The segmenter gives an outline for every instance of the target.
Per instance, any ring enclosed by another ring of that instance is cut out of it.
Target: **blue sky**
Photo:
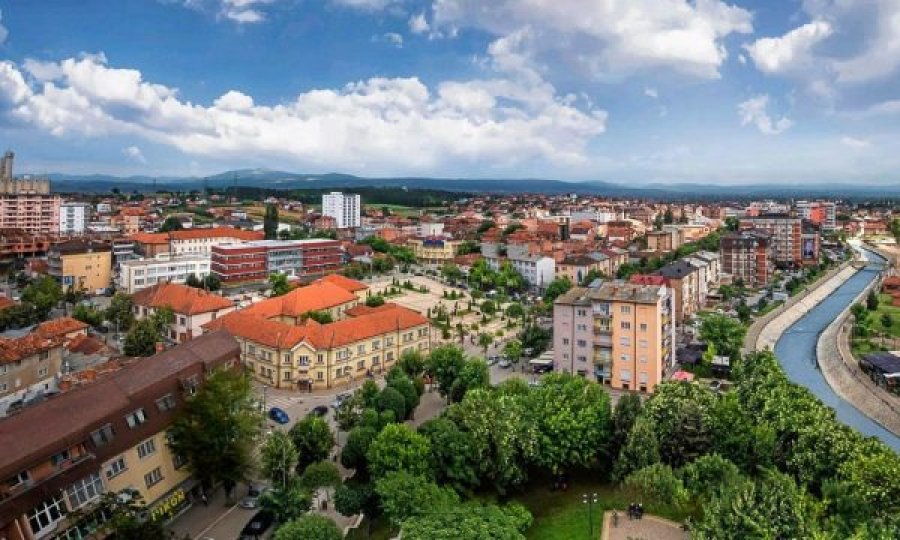
[[[631,182],[897,182],[900,157],[900,1],[891,0],[451,0],[0,0],[0,141],[17,152],[20,171],[168,175],[211,174],[231,168],[262,167],[314,173],[336,171],[372,176],[416,175],[491,178],[533,177]]]

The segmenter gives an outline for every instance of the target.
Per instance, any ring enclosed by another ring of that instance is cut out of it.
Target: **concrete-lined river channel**
[[[807,388],[827,405],[835,409],[838,420],[852,427],[864,435],[876,437],[900,454],[900,438],[861,412],[855,407],[835,393],[818,368],[816,357],[817,341],[823,330],[839,317],[865,288],[879,276],[880,266],[871,264],[859,271],[787,329],[778,340],[775,347],[775,352],[782,367],[790,380]],[[864,253],[870,262],[882,262],[881,257],[865,249]]]

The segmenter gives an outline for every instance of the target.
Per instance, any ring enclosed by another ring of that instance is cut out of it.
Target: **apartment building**
[[[599,272],[609,276],[609,271],[608,258],[604,256],[600,259],[585,255],[569,255],[560,262],[556,264],[556,277],[562,277],[566,278],[572,283],[576,285],[581,284],[584,279],[592,272]]]
[[[539,254],[531,254],[527,245],[515,245],[511,244],[504,247],[496,243],[484,242],[481,247],[482,255],[490,267],[495,270],[499,269],[502,262],[507,261],[523,278],[530,288],[540,291],[556,278],[556,262],[553,258]]]
[[[683,240],[682,236],[679,230],[661,230],[647,233],[646,237],[647,241],[647,251],[667,253],[675,250],[682,244]]]
[[[679,325],[691,317],[705,305],[706,299],[705,293],[707,284],[698,267],[685,260],[678,260],[659,269],[656,273],[664,278],[666,285],[674,291],[674,298],[675,322]]]
[[[407,242],[407,246],[412,249],[419,263],[427,266],[438,267],[446,263],[451,262],[459,250],[462,241],[449,239],[438,236],[424,237],[410,238]]]
[[[372,374],[387,371],[405,352],[416,351],[427,354],[431,348],[429,320],[413,310],[392,304],[385,304],[375,309],[360,305],[356,296],[334,284],[318,282],[306,287],[296,289],[287,295],[263,301],[244,310],[236,311],[205,325],[206,330],[225,329],[240,342],[244,365],[258,381],[278,388],[306,390],[342,387]],[[321,324],[307,317],[308,311],[329,311],[335,322]]]
[[[263,240],[264,234],[260,231],[250,231],[227,227],[216,227],[214,228],[201,228],[158,233],[148,233],[140,232],[130,236],[135,244],[135,251],[145,257],[152,258],[164,253],[174,256],[209,256],[214,246],[247,242],[255,240]]]
[[[554,302],[554,371],[578,374],[619,389],[652,393],[657,385],[662,381],[666,370],[675,365],[674,345],[673,296],[669,287],[631,284],[613,280],[594,288],[575,287]]]
[[[58,280],[64,289],[70,288],[91,293],[99,293],[109,288],[112,283],[112,251],[109,244],[88,240],[74,239],[52,246],[48,253],[48,274]]]
[[[56,391],[57,378],[61,372],[63,356],[63,340],[58,338],[47,338],[34,333],[13,337],[0,337],[0,418],[9,412],[20,408],[28,401]]]
[[[184,284],[191,273],[201,280],[210,274],[210,256],[201,256],[170,257],[167,253],[151,259],[122,260],[119,265],[119,271],[117,282],[119,289],[131,294],[142,289],[153,286],[159,283],[173,283]]]
[[[342,266],[343,250],[339,241],[327,239],[306,239],[285,241],[262,240],[231,244],[223,244],[212,247],[210,272],[215,275],[224,283],[260,281],[266,280],[272,273],[282,273],[291,278],[308,281],[340,270]]]
[[[803,232],[802,219],[785,214],[762,214],[756,217],[747,217],[739,219],[739,229],[743,231],[753,229],[763,231],[770,235],[774,253],[774,261],[777,266],[784,267],[798,267],[803,264],[804,256],[802,241]]]
[[[59,218],[59,233],[65,235],[81,235],[86,232],[91,213],[91,206],[89,203],[75,202],[68,202],[60,205]]]
[[[771,236],[763,231],[745,230],[738,232],[723,234],[720,240],[721,268],[722,273],[732,276],[732,280],[742,280],[745,285],[752,288],[766,287],[774,272],[774,248]]]
[[[831,201],[808,201],[802,200],[796,202],[795,206],[798,216],[820,227],[825,231],[833,231],[837,229],[836,218],[836,204]]]
[[[341,229],[360,227],[361,223],[361,200],[359,194],[345,194],[341,192],[331,192],[322,196],[322,214],[335,220],[336,228]]]
[[[154,515],[162,519],[171,518],[191,503],[191,492],[196,486],[182,459],[170,452],[165,432],[185,403],[212,370],[235,368],[239,360],[239,344],[225,332],[215,332],[146,359],[125,365],[120,370],[25,409],[0,421],[0,503],[0,538],[7,540],[32,540],[51,537],[69,539],[88,537],[91,531],[87,523],[69,521],[74,512],[87,513],[104,492],[139,493]]]
[[[173,310],[174,320],[166,331],[167,337],[176,343],[182,343],[203,334],[202,326],[234,310],[234,302],[217,294],[184,285],[172,283],[159,283],[136,292],[132,297],[134,314],[138,320],[152,316],[159,309],[168,307]]]

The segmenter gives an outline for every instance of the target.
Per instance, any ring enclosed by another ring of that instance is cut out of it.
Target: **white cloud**
[[[383,42],[398,48],[402,48],[404,43],[404,39],[402,35],[392,32],[388,32],[378,36],[373,36],[372,41],[375,42]]]
[[[229,20],[238,24],[250,24],[263,22],[267,19],[264,7],[274,3],[278,0],[160,0],[167,3],[178,3],[185,7],[207,13],[214,14],[217,18]]]
[[[23,68],[33,77],[37,80],[43,82],[57,79],[61,77],[63,73],[58,63],[54,62],[45,62],[30,58],[27,58],[23,64]]]
[[[384,9],[389,6],[401,3],[404,0],[331,0],[334,4],[345,7],[368,11],[375,11]]]
[[[794,29],[780,37],[761,38],[751,44],[743,45],[758,69],[766,73],[785,73],[808,67],[812,59],[811,53],[814,46],[832,35],[833,31],[832,25],[826,21],[817,20]]]
[[[474,28],[502,37],[527,29],[540,38],[534,40],[534,56],[550,56],[554,64],[563,63],[601,78],[613,78],[626,76],[636,71],[661,67],[703,78],[716,78],[720,67],[727,57],[723,39],[734,33],[751,33],[753,16],[747,10],[716,0],[608,0],[601,2],[594,0],[533,0],[526,2],[515,0],[434,0],[432,28]]]
[[[430,26],[426,18],[424,13],[420,13],[410,17],[408,23],[410,31],[415,34],[424,34],[430,30]]]
[[[2,26],[2,10],[0,10],[0,44],[1,46],[5,42],[7,38],[9,33],[7,29],[3,24]]]
[[[658,97],[658,92],[655,88],[647,87],[644,90],[644,95],[648,97],[653,99],[657,99]]]
[[[849,136],[845,136],[841,138],[841,143],[853,149],[857,149],[858,150],[867,148],[871,146],[870,141]]]
[[[132,145],[122,149],[122,153],[128,158],[138,163],[146,165],[147,161],[140,148],[136,146]]]
[[[512,168],[533,164],[575,167],[588,163],[587,144],[606,130],[606,112],[591,106],[576,106],[574,97],[562,96],[535,72],[515,69],[514,55],[500,47],[489,63],[494,77],[463,81],[446,81],[431,89],[416,78],[375,78],[348,84],[340,89],[313,89],[273,106],[256,104],[251,96],[231,89],[209,105],[195,104],[180,98],[176,89],[146,81],[138,70],[109,67],[102,55],[66,59],[56,64],[61,76],[31,87],[22,74],[22,69],[10,62],[0,62],[0,108],[8,119],[33,126],[58,137],[91,137],[128,136],[175,148],[193,158],[227,159],[237,152],[261,160],[271,160],[324,170],[338,169],[370,173],[436,172],[454,166]]]
[[[762,133],[766,135],[776,135],[781,133],[790,128],[794,124],[791,120],[783,116],[777,120],[768,114],[769,95],[763,94],[762,95],[754,96],[738,105],[738,113],[741,119],[741,126],[754,125]]]

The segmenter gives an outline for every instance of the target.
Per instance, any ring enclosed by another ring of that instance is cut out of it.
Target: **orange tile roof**
[[[385,303],[380,306],[374,307],[370,307],[363,304],[358,305],[345,311],[345,314],[350,317],[355,317],[372,313],[391,309],[399,305],[392,303]]]
[[[305,287],[299,287],[279,297],[271,298],[255,304],[242,311],[266,318],[282,316],[298,317],[310,311],[318,311],[333,308],[357,300],[356,296],[344,288],[333,283],[320,280]]]
[[[172,240],[182,240],[212,238],[231,238],[248,241],[253,240],[260,240],[264,238],[264,233],[261,231],[250,231],[241,229],[226,227],[217,227],[215,228],[186,229],[167,233],[137,233],[131,236],[132,240],[146,244],[164,244]]]
[[[15,302],[9,298],[5,296],[0,296],[0,310],[2,310],[11,307],[15,305]]]
[[[34,333],[44,338],[54,338],[64,336],[70,333],[87,329],[89,325],[71,317],[64,317],[40,323],[34,330]]]
[[[319,282],[328,282],[343,288],[348,291],[354,293],[365,290],[369,288],[365,283],[347,277],[340,274],[329,274],[316,281]]]
[[[368,314],[323,325],[310,320],[298,326],[266,319],[243,310],[230,313],[203,326],[206,330],[224,329],[235,336],[267,346],[277,348],[292,348],[305,341],[318,350],[336,348],[374,337],[393,331],[401,331],[429,323],[428,319],[413,310],[392,304],[388,309],[380,309]]]
[[[6,364],[22,360],[36,354],[53,348],[61,345],[61,340],[58,338],[48,338],[40,336],[35,333],[30,333],[23,336],[15,338],[0,338],[0,365]]]
[[[158,308],[166,306],[170,306],[175,313],[186,315],[191,315],[216,311],[233,307],[233,302],[223,297],[207,291],[184,285],[171,283],[161,283],[137,292],[131,297],[135,305],[153,308]]]
[[[101,352],[110,352],[108,346],[100,340],[92,336],[81,334],[71,340],[66,346],[67,350],[74,353],[79,353],[87,355],[95,354]]]

